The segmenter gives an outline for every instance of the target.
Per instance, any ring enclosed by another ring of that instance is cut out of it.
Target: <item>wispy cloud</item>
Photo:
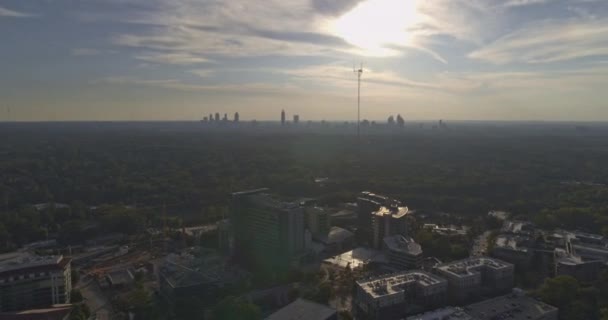
[[[474,51],[469,54],[469,58],[485,61],[496,64],[503,64],[516,62],[523,63],[545,63],[556,62],[588,57],[608,55],[608,19],[597,20],[591,19],[576,19],[572,20],[550,20],[533,24],[505,36],[480,49]]]
[[[71,50],[71,54],[75,56],[93,56],[102,54],[103,52],[102,50],[91,48],[75,48]]]
[[[551,0],[510,0],[505,3],[506,8],[507,7],[516,7],[521,6],[534,5],[546,3],[550,1]]]
[[[31,17],[36,16],[33,14],[20,12],[8,9],[0,6],[0,17],[7,17],[20,18]]]

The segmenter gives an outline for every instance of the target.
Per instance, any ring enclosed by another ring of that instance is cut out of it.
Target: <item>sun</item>
[[[388,56],[397,54],[399,52],[393,47],[407,45],[411,40],[411,35],[409,31],[419,20],[416,0],[368,0],[360,3],[351,10],[334,21],[330,22],[330,32],[344,39],[345,41],[358,48],[361,54],[371,56]]]

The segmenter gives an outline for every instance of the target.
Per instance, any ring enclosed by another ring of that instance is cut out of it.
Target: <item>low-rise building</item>
[[[0,311],[12,311],[36,308],[42,308],[70,302],[70,293],[72,288],[70,259],[62,256],[39,256],[23,252],[0,255]]]
[[[504,319],[515,320],[558,320],[558,309],[555,307],[521,294],[512,294],[514,293],[486,300],[464,307],[465,312],[473,317],[473,319],[484,320]]]
[[[555,267],[555,276],[564,275],[571,276],[582,282],[591,282],[597,279],[604,265],[603,261],[599,260],[584,260],[579,256],[569,253],[562,249],[556,248],[554,257]]]
[[[400,270],[415,269],[419,269],[422,267],[423,257],[423,252],[421,246],[412,239],[399,235],[392,235],[394,236],[385,237],[383,243],[383,250],[391,266]]]
[[[456,303],[460,303],[474,300],[482,296],[493,295],[507,292],[513,287],[514,279],[514,265],[497,259],[486,257],[476,257],[443,264],[436,267],[435,272],[439,275],[447,279],[449,283],[449,295],[451,300]]]
[[[525,267],[529,265],[534,255],[534,250],[529,247],[532,241],[528,236],[508,234],[502,234],[496,238],[491,254],[492,256],[517,265],[520,266]]]
[[[338,320],[337,312],[334,308],[304,299],[298,299],[269,316],[266,320],[304,320],[302,319],[311,320]]]
[[[325,236],[320,236],[316,238],[324,245],[327,252],[343,252],[352,249],[354,242],[354,234],[348,230],[338,227],[331,227],[331,229],[327,232]]]
[[[357,313],[362,313],[365,317],[373,319],[390,319],[402,317],[443,305],[446,301],[448,284],[446,280],[435,275],[422,271],[414,270],[416,271],[406,271],[369,279],[357,281],[356,286],[355,306]]]
[[[497,320],[501,319],[518,320],[558,320],[558,309],[552,306],[536,300],[520,293],[512,293],[506,295],[486,300],[463,307],[447,307],[409,317],[405,320]]]

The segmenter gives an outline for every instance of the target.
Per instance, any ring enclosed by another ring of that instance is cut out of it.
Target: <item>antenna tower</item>
[[[363,65],[361,62],[359,70],[358,68],[357,70],[353,64],[353,72],[357,75],[358,85],[357,108],[357,136],[359,141],[360,139],[360,99],[361,83],[361,79],[363,72]]]

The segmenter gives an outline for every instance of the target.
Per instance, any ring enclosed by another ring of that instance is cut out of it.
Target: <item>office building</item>
[[[234,122],[237,123],[240,121],[240,116],[238,112],[235,112],[234,117]]]
[[[334,253],[338,252],[342,253],[353,248],[354,242],[354,234],[348,230],[335,226],[330,229],[328,233],[324,236],[319,237],[318,239],[325,247],[325,251],[328,252]]]
[[[597,280],[604,266],[604,262],[601,260],[585,260],[581,257],[568,252],[560,248],[556,248],[554,254],[555,272],[555,276],[566,275],[576,278],[579,282],[591,282]]]
[[[294,115],[293,118],[293,123],[297,125],[298,124],[299,124],[300,119],[299,115]]]
[[[216,112],[215,115],[215,122],[219,122],[220,120],[220,114]]]
[[[70,302],[70,293],[72,288],[70,259],[62,256],[39,256],[22,252],[0,255],[0,311],[12,311],[46,307]]]
[[[419,269],[422,267],[423,253],[421,246],[412,239],[399,235],[384,237],[383,246],[383,250],[388,259],[390,265],[398,270]]]
[[[357,313],[363,313],[363,318],[376,319],[393,319],[403,317],[406,315],[418,313],[436,307],[441,306],[446,302],[447,288],[448,284],[446,280],[435,275],[422,271],[406,271],[365,280],[361,280],[356,282],[355,306]]]
[[[409,211],[408,207],[399,206],[388,207],[382,206],[376,211],[372,213],[372,244],[374,248],[378,249],[382,248],[383,238],[394,235],[407,235],[408,231],[409,219],[408,215]]]
[[[514,265],[497,259],[485,257],[478,257],[476,258],[470,258],[453,262],[442,264],[435,268],[435,272],[439,275],[447,279],[449,283],[449,294],[450,298],[453,302],[460,303],[474,300],[482,296],[495,295],[509,291],[513,287],[514,279]]]
[[[385,196],[380,195],[365,191],[361,192],[357,198],[357,224],[359,229],[363,235],[367,238],[372,235],[372,214],[377,211],[383,206],[387,207],[396,206],[400,203]]]
[[[311,207],[305,207],[305,216],[306,228],[310,231],[314,238],[321,238],[327,235],[330,229],[330,216],[329,212],[325,209],[317,206]]]
[[[552,306],[529,297],[522,293],[512,293],[506,295],[486,300],[463,307],[447,307],[420,314],[406,318],[406,320],[496,320],[500,319],[519,320],[558,320],[558,309]]]
[[[299,298],[293,302],[269,316],[266,320],[338,320],[337,311],[331,307],[307,300]]]
[[[284,110],[282,110],[281,113],[281,125],[285,125],[286,119],[286,115]]]
[[[305,247],[305,234],[304,209],[296,203],[285,203],[277,200],[267,193],[268,189],[259,189],[257,190],[233,193],[231,201],[231,222],[234,232],[235,255],[238,260],[250,266],[276,267],[293,265],[304,251]]]
[[[513,293],[490,299],[468,305],[464,309],[473,319],[486,320],[502,319],[517,320],[558,320],[558,309],[555,307],[526,296],[522,293],[518,294]]]

